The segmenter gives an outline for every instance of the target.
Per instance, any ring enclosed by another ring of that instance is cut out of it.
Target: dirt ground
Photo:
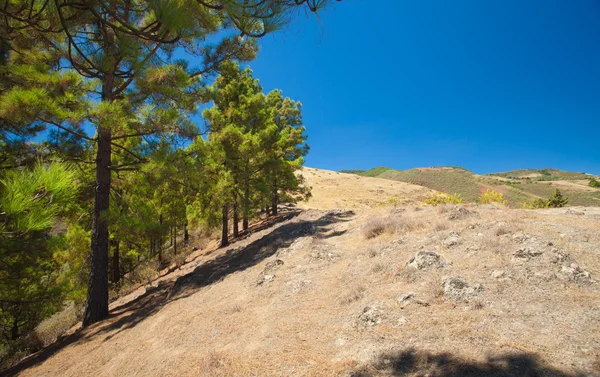
[[[486,206],[458,206],[426,207],[421,204],[430,190],[398,182],[306,169],[307,180],[313,187],[314,198],[266,223],[256,224],[252,234],[224,249],[200,251],[195,260],[113,304],[110,319],[75,334],[28,359],[6,375],[35,376],[439,376],[600,376],[600,212],[600,208],[578,208],[543,210],[512,210]]]

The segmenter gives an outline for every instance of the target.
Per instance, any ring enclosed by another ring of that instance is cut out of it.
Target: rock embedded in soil
[[[437,253],[430,251],[420,251],[408,262],[408,266],[416,269],[421,270],[430,268],[440,268],[444,267],[448,265]]]
[[[358,316],[354,322],[354,326],[358,329],[364,329],[378,325],[382,323],[385,318],[384,312],[377,306],[366,306]]]
[[[443,280],[442,287],[445,296],[454,300],[458,302],[467,302],[473,297],[483,291],[483,287],[479,284],[469,285],[467,281],[463,277],[457,276],[449,277]]]

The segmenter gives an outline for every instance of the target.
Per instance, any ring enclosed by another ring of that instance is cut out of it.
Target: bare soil
[[[600,208],[529,210],[500,209],[493,206],[459,206],[425,207],[420,203],[433,191],[403,183],[309,169],[305,173],[315,196],[297,208],[287,208],[279,217],[254,225],[253,233],[224,249],[207,248],[196,253],[194,260],[113,304],[110,319],[76,333],[29,358],[4,374],[26,376],[505,376],[600,376],[600,212]]]

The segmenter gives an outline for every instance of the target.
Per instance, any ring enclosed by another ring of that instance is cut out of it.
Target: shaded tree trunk
[[[222,231],[221,242],[220,247],[224,247],[228,245],[229,244],[228,239],[228,208],[227,204],[224,204],[222,210]]]
[[[276,216],[278,213],[278,194],[277,183],[276,179],[274,179],[273,184],[272,195],[271,199],[272,215]]]
[[[248,219],[250,210],[250,183],[248,179],[245,183],[244,191],[243,206],[243,222],[242,226],[244,231],[248,230],[249,223]]]
[[[11,340],[17,340],[19,337],[19,328],[18,321],[16,318],[13,320],[13,324],[11,328]]]
[[[97,148],[95,164],[96,172],[96,181],[92,222],[90,272],[85,310],[82,323],[84,327],[108,317],[109,311],[109,284],[108,280],[109,246],[109,237],[108,224],[105,215],[110,205],[111,165],[111,150],[112,134],[110,128],[98,123],[97,128]],[[105,73],[101,77],[102,84],[101,101],[110,103],[113,101],[115,79],[114,72],[117,68],[115,34],[113,28],[107,28],[103,36],[103,44],[107,66]]]
[[[163,218],[162,214],[159,215],[160,235],[157,240],[158,244],[157,246],[158,248],[158,262],[162,264],[163,257],[162,256],[163,241],[162,234],[163,229],[162,228],[163,222]],[[162,205],[162,200],[161,203]]]
[[[117,240],[114,241],[113,263],[113,281],[115,284],[119,284],[120,280],[120,251],[119,253],[120,242]]]
[[[92,225],[91,244],[90,273],[86,303],[86,307],[83,320],[84,327],[108,317],[108,271],[109,237],[108,226],[105,215],[109,208],[111,174],[110,170],[111,156],[111,130],[103,127],[98,127],[98,134],[96,164],[96,182]]]
[[[187,219],[183,226],[184,236],[184,243],[186,246],[189,242],[189,234],[187,226]]]
[[[237,203],[234,203],[233,214],[233,237],[236,238],[239,236],[239,218],[238,207]]]
[[[174,255],[177,255],[177,227],[176,223],[173,227],[173,245]]]

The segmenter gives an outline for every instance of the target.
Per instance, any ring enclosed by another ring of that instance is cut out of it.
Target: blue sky
[[[311,150],[307,158],[307,166],[334,170],[360,168],[365,169],[382,165],[399,169],[443,165],[459,165],[481,174],[527,167],[536,168],[549,167],[600,174],[600,0],[506,0],[502,1],[448,0],[345,0],[320,14],[320,19],[302,16],[285,30],[262,39],[260,56],[250,66],[266,91],[279,87],[288,96],[301,102]]]

